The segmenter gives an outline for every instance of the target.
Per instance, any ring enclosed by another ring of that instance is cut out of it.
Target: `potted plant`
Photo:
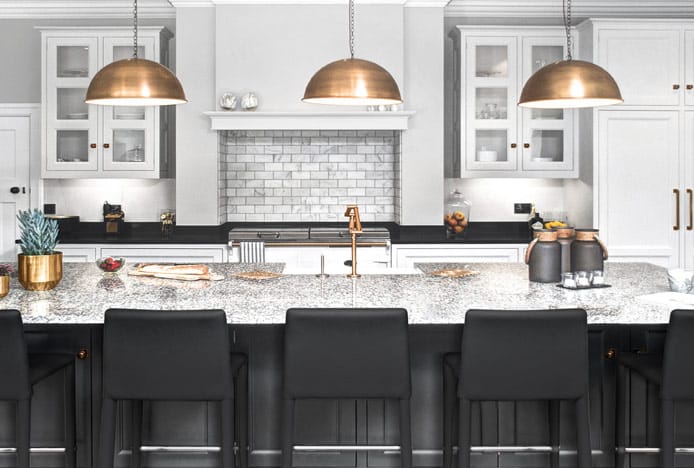
[[[0,264],[0,298],[5,297],[9,292],[10,274],[15,272],[13,265],[7,264]]]
[[[22,253],[18,255],[18,280],[23,287],[28,290],[36,290],[40,291],[53,289],[60,281],[62,277],[62,253],[55,251],[58,234],[58,225],[56,220],[47,219],[40,210],[35,209],[28,211],[19,211],[17,216],[21,233],[20,237]]]

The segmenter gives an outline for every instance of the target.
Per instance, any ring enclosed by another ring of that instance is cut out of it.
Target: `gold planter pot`
[[[26,290],[39,291],[43,291],[53,289],[60,281],[62,277],[62,252],[54,252],[53,254],[45,255],[30,255],[18,254],[18,279],[20,283]]]
[[[0,298],[2,298],[6,296],[9,292],[10,279],[9,275],[0,275]]]

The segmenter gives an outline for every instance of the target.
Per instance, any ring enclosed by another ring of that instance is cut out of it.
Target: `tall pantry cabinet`
[[[645,261],[668,267],[694,268],[694,48],[694,21],[646,20],[589,20],[578,26],[581,47],[580,57],[594,62],[609,71],[618,83],[624,99],[623,105],[584,111],[593,113],[594,193],[594,221],[609,249],[611,258],[617,261]]]

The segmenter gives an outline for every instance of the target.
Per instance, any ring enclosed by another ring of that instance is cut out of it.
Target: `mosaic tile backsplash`
[[[346,204],[358,204],[362,221],[399,221],[400,203],[400,132],[389,130],[259,130],[255,131],[219,131],[219,222],[266,221],[342,221]]]

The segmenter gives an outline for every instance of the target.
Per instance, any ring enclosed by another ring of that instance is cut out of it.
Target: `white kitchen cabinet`
[[[133,57],[133,31],[128,28],[41,28],[42,38],[42,178],[157,178],[167,176],[170,164],[169,125],[173,110],[168,107],[136,107],[87,105],[84,100],[89,83],[98,71],[110,62]],[[166,63],[167,43],[171,36],[167,29],[157,27],[142,27],[138,33],[138,57]]]
[[[459,124],[461,128],[461,177],[530,177],[563,178],[578,177],[578,168],[574,148],[574,110],[520,109],[517,104],[523,85],[532,74],[543,66],[564,58],[566,54],[566,41],[563,29],[554,27],[536,28],[514,27],[510,28],[459,26],[458,31],[461,52]]]
[[[503,263],[508,262],[515,263],[523,261],[522,253],[526,245],[510,244],[469,244],[462,246],[454,246],[443,244],[397,244],[392,246],[392,259],[393,267],[400,268],[412,267],[417,263]]]
[[[145,262],[204,263],[219,263],[227,261],[226,246],[217,244],[59,244],[57,250],[63,252],[63,258],[65,263],[84,262],[95,262],[97,258],[106,257],[124,257],[128,263]]]

